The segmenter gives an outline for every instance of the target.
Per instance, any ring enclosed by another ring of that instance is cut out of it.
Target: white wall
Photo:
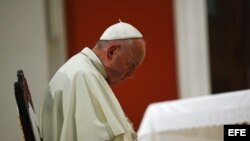
[[[16,141],[23,140],[19,124],[14,93],[14,89],[13,84],[16,79],[16,71],[19,69],[23,69],[29,84],[30,90],[32,94],[33,100],[35,104],[35,108],[37,113],[39,112],[39,106],[41,102],[42,96],[47,85],[49,77],[48,66],[48,48],[45,17],[45,5],[43,0],[0,0],[0,78],[0,135],[1,141]]]
[[[210,78],[209,59],[208,40],[206,12],[206,0],[174,0],[173,4],[174,10],[175,24],[176,56],[178,71],[177,73],[178,75],[179,98],[188,98],[198,96],[208,95],[211,94]]]

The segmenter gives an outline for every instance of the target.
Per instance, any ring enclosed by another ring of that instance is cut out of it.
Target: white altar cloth
[[[250,90],[244,90],[242,91],[238,91],[213,95],[203,96],[185,99],[154,103],[150,104],[147,108],[140,126],[138,132],[139,141],[168,141],[166,140],[175,141],[223,141],[223,125],[228,124],[240,124],[244,122],[250,123]]]

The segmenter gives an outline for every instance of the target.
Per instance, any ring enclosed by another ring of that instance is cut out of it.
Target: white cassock
[[[131,124],[125,115],[121,107],[112,90],[106,81],[106,73],[102,64],[97,56],[88,48],[84,48],[82,51],[74,56],[61,67],[53,77],[49,84],[48,90],[45,95],[45,98],[43,102],[40,117],[40,131],[44,141],[106,141],[110,140],[115,141],[132,141],[136,140],[136,135]]]

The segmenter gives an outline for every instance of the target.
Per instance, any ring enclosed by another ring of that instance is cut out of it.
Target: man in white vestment
[[[136,70],[142,63],[144,59],[146,51],[145,46],[145,42],[141,33],[136,28],[129,24],[120,21],[106,29],[93,49],[86,47],[80,52],[68,60],[55,74],[51,80],[43,102],[40,117],[40,130],[43,141],[136,141],[136,134],[132,126],[122,109],[111,88],[112,87],[129,78],[132,78]]]

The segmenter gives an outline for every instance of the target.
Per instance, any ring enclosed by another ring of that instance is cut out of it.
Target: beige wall
[[[23,69],[29,84],[30,89],[35,105],[36,112],[39,112],[39,106],[41,102],[42,96],[48,82],[49,77],[48,66],[48,48],[46,28],[45,15],[44,0],[38,0],[35,1],[31,0],[26,0],[22,1],[18,0],[0,0],[0,69],[0,85],[0,133],[1,141],[17,141],[22,140],[22,136],[19,124],[17,113],[16,103],[15,101],[13,84],[16,79],[16,70]]]

